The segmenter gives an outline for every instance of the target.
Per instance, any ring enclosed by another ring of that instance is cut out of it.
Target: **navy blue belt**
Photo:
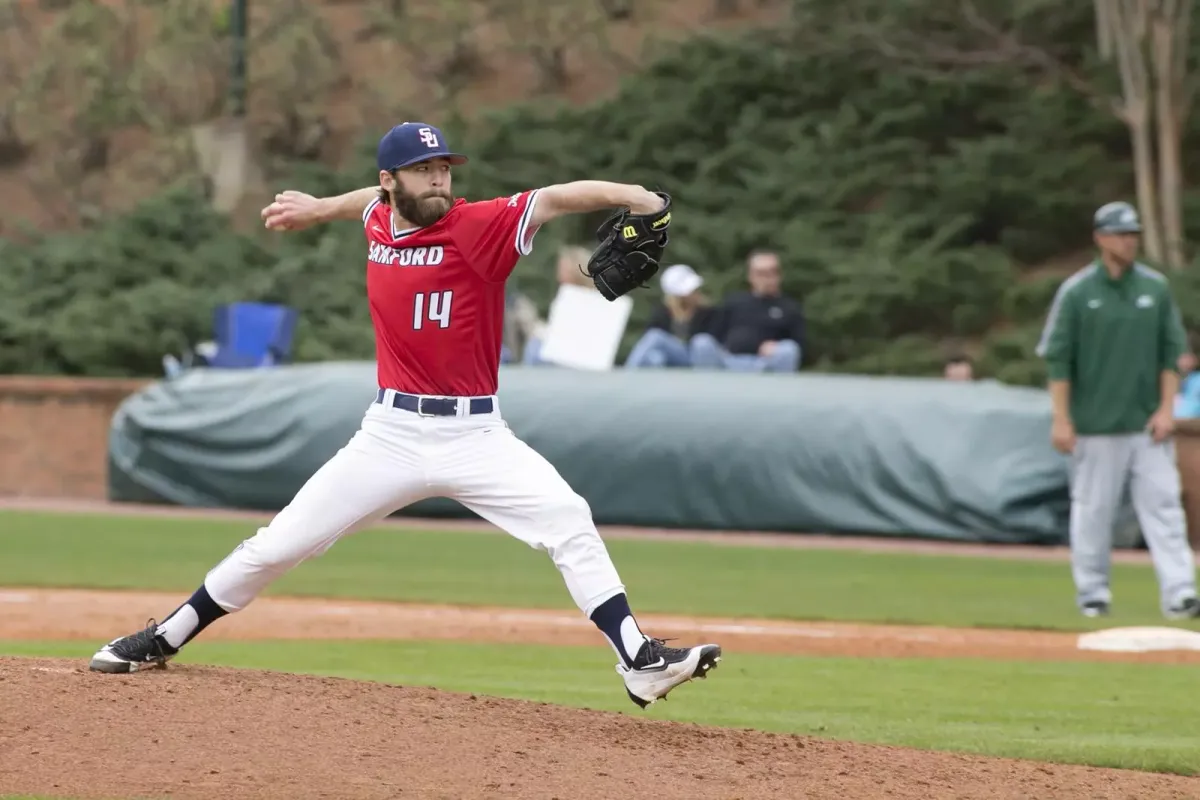
[[[396,392],[392,396],[391,404],[393,408],[414,412],[422,416],[457,416],[459,399],[452,397],[435,397],[414,395]],[[469,414],[491,414],[494,408],[493,399],[489,397],[469,398]],[[384,405],[387,391],[379,388],[375,402]]]

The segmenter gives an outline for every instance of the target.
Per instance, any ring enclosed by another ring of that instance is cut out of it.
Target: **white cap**
[[[661,287],[665,294],[679,297],[683,297],[691,294],[703,284],[703,279],[697,274],[693,268],[685,264],[674,264],[664,270],[661,276]]]

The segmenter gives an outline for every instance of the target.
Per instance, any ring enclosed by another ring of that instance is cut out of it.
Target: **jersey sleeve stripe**
[[[1061,284],[1054,297],[1040,337],[1035,349],[1035,353],[1039,358],[1044,358],[1048,349],[1050,340],[1058,321],[1064,299],[1071,289],[1092,271],[1095,267],[1086,267],[1067,279]]]
[[[369,203],[365,209],[362,216],[364,228],[367,226],[370,216],[376,207],[380,204],[380,200],[376,198]]]
[[[536,234],[536,228],[530,229],[529,225],[537,202],[539,190],[534,190],[529,195],[526,206],[517,225],[516,248],[520,255],[528,255],[532,252],[533,239]]]
[[[1152,268],[1140,263],[1135,263],[1134,268],[1137,273],[1165,283],[1167,278],[1160,272]]]

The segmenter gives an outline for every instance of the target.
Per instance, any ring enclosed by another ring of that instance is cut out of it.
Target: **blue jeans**
[[[702,333],[693,337],[690,342],[690,352],[692,364],[696,369],[724,369],[743,372],[794,372],[799,366],[801,359],[801,349],[798,343],[792,340],[782,340],[777,342],[774,352],[769,356],[762,356],[755,354],[731,354],[711,335]]]
[[[543,343],[540,338],[532,337],[526,342],[522,356],[522,364],[529,366],[554,366],[554,363],[543,360],[540,355],[541,350]]]
[[[635,344],[626,360],[624,365],[626,369],[643,368],[687,367],[692,364],[687,345],[677,337],[662,329],[653,328],[646,331]]]

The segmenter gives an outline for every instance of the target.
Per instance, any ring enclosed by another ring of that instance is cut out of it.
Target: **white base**
[[[1177,650],[1190,651],[1200,651],[1200,632],[1175,627],[1123,627],[1103,630],[1080,635],[1077,644],[1078,649],[1113,652],[1144,652]]]

